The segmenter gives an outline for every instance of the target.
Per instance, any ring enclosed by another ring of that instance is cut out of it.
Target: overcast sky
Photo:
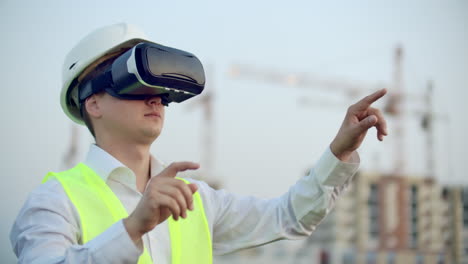
[[[280,195],[318,159],[336,134],[350,100],[342,93],[311,87],[303,89],[265,82],[230,78],[227,73],[232,63],[244,63],[263,68],[283,70],[290,73],[310,73],[321,78],[359,81],[365,83],[391,84],[394,69],[393,58],[396,45],[401,44],[404,50],[403,73],[405,91],[419,96],[406,104],[405,148],[406,172],[423,176],[427,171],[426,136],[420,128],[420,118],[416,113],[425,108],[421,100],[430,79],[434,82],[434,108],[440,118],[435,123],[436,176],[439,181],[451,184],[466,183],[468,145],[465,135],[467,130],[468,66],[468,3],[464,1],[345,1],[338,3],[327,1],[102,1],[12,1],[0,0],[0,26],[2,34],[0,70],[3,82],[1,154],[4,181],[1,188],[1,207],[3,214],[0,230],[0,259],[15,262],[7,238],[13,220],[28,194],[48,171],[61,169],[63,156],[69,143],[72,123],[62,112],[59,102],[62,63],[67,52],[78,40],[95,28],[119,22],[128,22],[140,26],[153,41],[195,53],[209,68],[207,89],[214,90],[216,95],[213,133],[215,145],[215,175],[227,189],[240,193],[268,197]],[[152,148],[153,154],[165,161],[201,160],[203,124],[202,111],[187,104],[173,104],[167,109],[165,129]],[[362,169],[390,172],[394,169],[395,140],[392,136],[393,119],[389,117],[389,136],[382,144],[376,140],[374,130],[370,133],[360,150]],[[84,157],[91,140],[85,128],[80,128],[79,160]],[[305,107],[297,104],[299,98],[308,98],[324,104]]]

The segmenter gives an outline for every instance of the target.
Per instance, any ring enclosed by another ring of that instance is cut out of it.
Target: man
[[[121,73],[128,78],[131,67],[129,61],[136,52],[137,44],[144,42],[153,47],[141,31],[131,25],[117,24],[96,30],[79,42],[65,59],[61,103],[65,113],[75,122],[87,125],[97,142],[91,146],[85,161],[69,171],[49,174],[38,188],[32,192],[18,216],[10,234],[12,245],[21,263],[212,263],[212,254],[223,254],[281,239],[296,239],[308,236],[331,209],[337,196],[347,187],[357,169],[359,160],[356,150],[361,144],[369,128],[376,127],[379,141],[387,134],[386,122],[380,111],[370,106],[385,94],[386,90],[377,91],[351,106],[335,138],[309,175],[302,178],[281,197],[269,200],[237,196],[221,190],[217,191],[200,181],[175,178],[178,172],[197,169],[200,165],[190,162],[176,162],[166,166],[150,154],[150,147],[162,131],[166,103],[177,93],[168,90],[167,93],[149,92],[143,96],[130,94],[136,86],[132,85],[116,92],[120,79],[115,77]],[[114,65],[128,66],[128,71],[113,70]],[[183,58],[174,55],[171,60],[185,61],[190,55]],[[116,63],[125,57],[125,64]],[[190,61],[190,65],[196,68],[196,62]],[[107,82],[111,73],[113,82]]]

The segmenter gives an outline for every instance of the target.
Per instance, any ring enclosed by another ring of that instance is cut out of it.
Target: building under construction
[[[300,246],[286,247],[282,244],[269,246],[264,249],[252,249],[237,253],[229,258],[234,263],[252,263],[268,259],[270,263],[286,263],[355,264],[366,264],[370,263],[381,264],[455,264],[468,263],[468,188],[443,186],[431,178],[411,176],[400,177],[384,175],[374,172],[360,172],[355,177],[354,182],[337,202],[334,209],[324,220],[310,237]]]
[[[309,245],[321,248],[322,256],[321,263],[454,263],[468,263],[468,255],[464,252],[468,250],[468,238],[465,234],[468,229],[468,223],[463,217],[468,218],[468,211],[463,214],[463,210],[468,207],[468,199],[463,200],[463,193],[468,194],[466,190],[456,187],[442,186],[431,178],[415,177],[408,176],[404,177],[388,176],[370,172],[363,172],[356,176],[355,183],[351,188],[337,203],[335,210],[324,222],[325,227],[318,228],[308,241]]]

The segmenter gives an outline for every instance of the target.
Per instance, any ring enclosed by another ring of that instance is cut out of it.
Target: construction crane
[[[196,100],[189,104],[189,109],[193,109],[195,107],[201,107],[202,111],[201,136],[201,150],[202,148],[201,159],[202,179],[213,188],[218,189],[221,187],[221,183],[219,179],[214,176],[214,162],[215,139],[214,135],[215,125],[214,113],[215,87],[213,78],[214,74],[214,67],[211,65],[207,65],[207,74],[208,78],[207,85],[202,95]]]
[[[434,110],[434,98],[433,94],[434,90],[434,85],[432,81],[428,81],[427,86],[426,92],[424,96],[424,100],[425,108],[423,111],[415,112],[421,117],[421,126],[423,130],[427,133],[426,138],[426,145],[427,157],[426,162],[427,174],[429,178],[434,178],[435,172],[435,134],[435,130],[434,125],[435,121],[442,121],[446,123],[448,129],[450,122],[449,116],[445,114],[437,113]]]
[[[247,79],[258,80],[279,85],[284,85],[296,87],[304,87],[316,89],[324,89],[328,91],[335,91],[343,93],[352,98],[362,95],[370,91],[374,91],[378,88],[383,88],[384,86],[378,83],[372,84],[362,82],[350,81],[339,78],[325,78],[317,76],[313,74],[288,73],[282,70],[274,69],[267,69],[253,66],[246,64],[232,64],[229,69],[228,73],[231,78],[238,79],[242,78]]]
[[[410,98],[415,98],[412,95],[404,94],[402,65],[403,55],[403,48],[399,45],[395,48],[393,83],[391,86],[383,83],[371,83],[345,80],[342,78],[324,78],[317,75],[311,74],[288,73],[283,70],[273,69],[264,69],[243,64],[234,64],[230,67],[229,72],[230,77],[236,79],[249,79],[258,80],[279,85],[318,89],[323,89],[329,92],[338,92],[343,94],[353,100],[356,98],[385,87],[391,88],[388,95],[389,99],[385,109],[387,113],[392,115],[395,119],[395,126],[392,130],[396,139],[396,149],[394,153],[394,175],[402,176],[405,172],[404,129],[403,97]],[[303,98],[301,103],[306,104],[311,103],[312,100]]]
[[[63,169],[69,169],[75,166],[77,161],[78,155],[78,144],[80,135],[79,132],[78,126],[75,124],[71,124],[70,131],[70,137],[68,147],[65,152],[63,156],[61,167]]]
[[[405,120],[403,100],[404,93],[403,78],[402,62],[403,58],[403,50],[401,46],[397,46],[395,51],[394,62],[394,71],[392,91],[389,101],[386,108],[386,112],[391,114],[395,117],[395,122],[393,130],[395,135],[394,137],[396,140],[396,148],[394,151],[394,163],[395,161],[394,170],[394,174],[397,176],[403,176],[406,171],[405,156],[404,140],[405,136],[404,129],[404,124]]]

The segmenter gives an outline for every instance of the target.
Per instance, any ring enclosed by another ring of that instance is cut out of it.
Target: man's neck
[[[136,177],[136,184],[138,191],[143,192],[150,177],[150,154],[149,152],[150,146],[142,145],[130,144],[123,142],[115,143],[97,142],[96,144],[118,160],[123,164],[133,171]]]

